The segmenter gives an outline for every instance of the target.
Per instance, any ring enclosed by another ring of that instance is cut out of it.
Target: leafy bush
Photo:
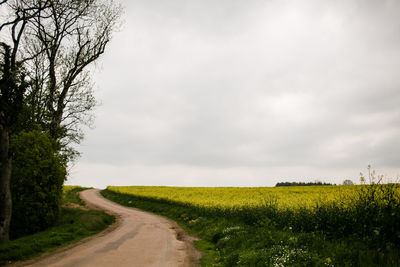
[[[10,234],[12,239],[25,235],[34,233],[45,229],[54,224],[59,216],[62,194],[62,186],[66,176],[66,164],[57,151],[51,138],[45,133],[35,130],[28,132],[22,131],[12,137],[11,146],[13,154],[13,164],[11,182],[12,202],[13,204]]]

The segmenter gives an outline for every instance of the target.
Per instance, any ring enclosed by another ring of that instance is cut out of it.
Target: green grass
[[[187,204],[118,193],[109,190],[105,190],[100,193],[107,198],[120,204],[138,208],[168,217],[176,221],[186,230],[202,239],[195,242],[195,247],[202,251],[203,255],[201,262],[202,266],[399,266],[399,250],[388,242],[388,247],[372,247],[357,236],[353,235],[337,238],[333,238],[321,231],[299,231],[280,225],[272,217],[250,214],[220,214],[214,210],[201,209]]]
[[[63,196],[62,200],[63,204],[72,203],[82,205],[84,205],[83,201],[81,200],[78,193],[84,190],[89,189],[91,188],[76,186],[64,186],[63,189]]]
[[[56,225],[42,232],[16,239],[0,245],[0,265],[5,265],[11,262],[30,259],[39,255],[76,242],[84,238],[98,233],[106,228],[114,222],[114,217],[102,211],[90,210],[84,210],[73,208],[62,208],[60,217]],[[80,204],[81,202],[77,193],[87,188],[76,187],[64,191],[63,200],[64,204],[71,203]]]

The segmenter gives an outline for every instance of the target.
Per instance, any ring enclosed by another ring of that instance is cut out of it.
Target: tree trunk
[[[0,243],[2,243],[9,240],[9,233],[10,225],[12,210],[12,203],[10,187],[11,169],[11,165],[12,159],[9,153],[9,133],[8,129],[0,125],[0,169],[0,231]]]

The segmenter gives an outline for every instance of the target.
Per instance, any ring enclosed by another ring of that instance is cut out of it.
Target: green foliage
[[[11,182],[11,187],[13,207],[11,226],[11,238],[14,238],[44,230],[55,223],[59,215],[62,195],[62,186],[66,176],[66,164],[55,149],[53,140],[45,133],[35,130],[28,132],[23,131],[13,136],[11,142],[11,146],[13,154],[13,164]]]
[[[115,221],[114,217],[102,211],[92,210],[84,210],[73,208],[62,208],[60,214],[59,218],[54,226],[43,231],[16,239],[0,245],[0,266],[10,261],[25,260],[56,249],[57,248],[76,242],[86,237],[97,233],[103,230]],[[85,188],[80,188],[76,187],[72,190],[67,190],[62,198],[65,200],[64,204],[72,203],[67,200],[69,199],[77,199],[79,191],[85,190]]]
[[[63,194],[62,203],[64,204],[68,203],[72,203],[80,205],[84,205],[83,201],[81,200],[79,196],[79,192],[90,188],[85,187],[75,186],[63,186]]]
[[[29,84],[25,80],[26,73],[21,66],[13,61],[12,48],[4,42],[0,42],[0,51],[1,55],[0,62],[0,123],[2,127],[10,129],[14,127],[18,120],[20,113],[23,108],[24,96]]]

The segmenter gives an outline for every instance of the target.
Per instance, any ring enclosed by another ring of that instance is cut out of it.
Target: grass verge
[[[74,243],[84,238],[98,233],[106,228],[115,221],[114,217],[102,211],[94,210],[88,210],[77,208],[62,208],[60,217],[55,225],[47,230],[13,240],[0,245],[0,267],[16,261],[27,260],[35,257],[47,252],[53,251],[58,248]],[[78,205],[82,204],[78,194],[81,191],[88,188],[77,187],[64,189],[63,202],[63,206],[68,206],[68,204],[73,203]]]
[[[174,220],[190,233],[203,239],[194,243],[203,254],[201,261],[202,266],[399,266],[399,251],[395,248],[377,248],[371,247],[356,236],[352,235],[339,238],[333,238],[320,231],[299,232],[289,227],[282,227],[272,220],[264,216],[253,218],[254,214],[227,215],[223,216],[212,210],[200,209],[191,205],[175,203],[161,200],[118,193],[108,190],[104,190],[100,193],[105,197],[122,205],[138,208],[168,217]]]

